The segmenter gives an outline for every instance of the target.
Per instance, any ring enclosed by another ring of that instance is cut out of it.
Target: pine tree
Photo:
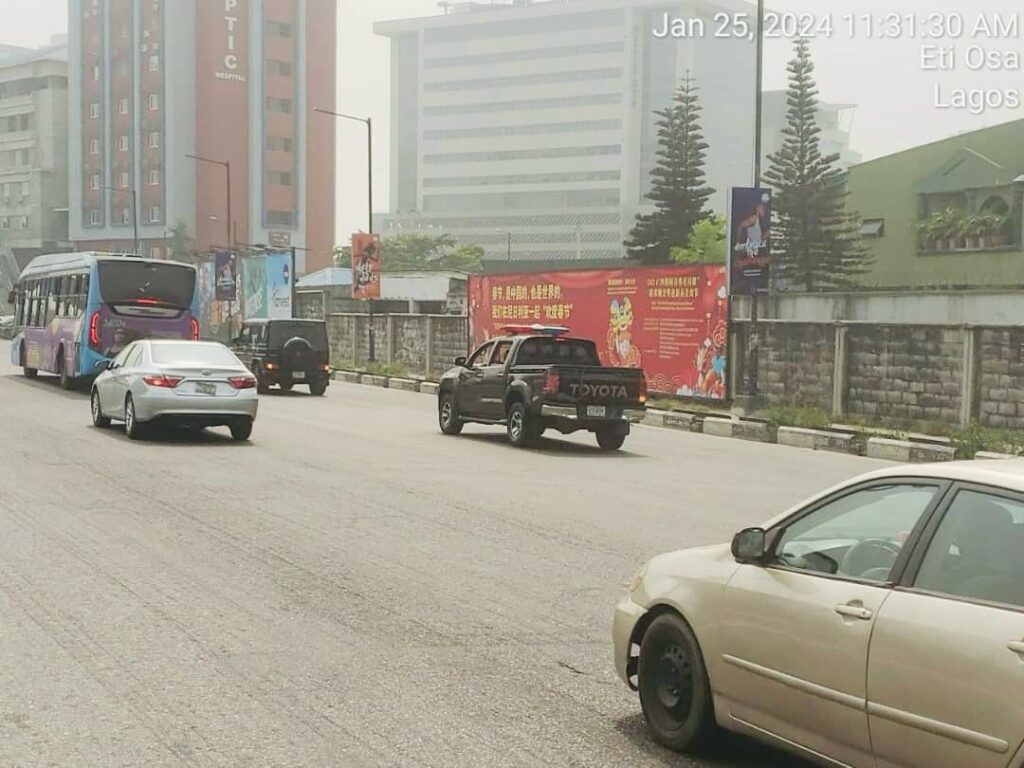
[[[799,39],[796,45],[796,57],[788,66],[789,76],[787,126],[783,132],[785,139],[781,150],[769,157],[770,167],[764,178],[773,189],[773,278],[783,284],[801,287],[807,291],[848,288],[856,284],[855,277],[865,273],[869,264],[868,253],[860,238],[861,218],[846,211],[846,174],[837,166],[839,154],[823,156],[820,149],[820,129],[816,123],[818,90],[813,77],[814,68],[807,39]]]
[[[658,162],[652,173],[652,186],[647,198],[655,203],[655,213],[638,215],[636,224],[625,244],[630,257],[642,260],[646,263],[670,263],[672,248],[687,246],[694,224],[713,216],[706,206],[715,190],[705,185],[705,164],[708,145],[704,140],[700,124],[701,110],[697,86],[688,74],[674,96],[674,103],[666,109],[656,112],[659,139]]]

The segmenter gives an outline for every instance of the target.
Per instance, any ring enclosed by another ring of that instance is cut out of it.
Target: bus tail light
[[[232,377],[228,379],[229,382],[232,387],[237,390],[247,390],[256,388],[257,382],[255,378],[250,376],[243,376],[241,377]]]
[[[183,381],[183,377],[160,375],[143,376],[143,381],[148,385],[153,387],[171,389],[175,388]]]
[[[560,387],[560,376],[558,372],[554,371],[549,371],[545,376],[543,387],[543,394],[548,395],[554,395],[558,394]]]
[[[99,312],[94,312],[90,318],[89,329],[89,343],[91,347],[98,349],[100,344],[99,328],[100,314]]]
[[[199,323],[196,318],[191,318],[190,322],[191,326],[192,340],[195,341],[199,341],[200,337],[200,332]]]

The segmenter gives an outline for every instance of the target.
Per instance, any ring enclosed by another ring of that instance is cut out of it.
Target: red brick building
[[[140,251],[146,256],[167,256],[175,230],[183,226],[200,251],[249,243],[297,247],[300,274],[329,266],[334,243],[335,195],[335,126],[332,119],[312,113],[315,107],[335,108],[337,0],[70,0],[70,238],[78,249],[133,249],[132,192],[137,200]],[[191,154],[216,162],[193,161]],[[228,164],[231,191],[228,205]]]

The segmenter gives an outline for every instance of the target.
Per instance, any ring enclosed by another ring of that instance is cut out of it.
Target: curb
[[[702,433],[704,418],[691,414],[654,410],[650,410],[646,413],[642,424],[649,426],[653,426],[695,433]]]
[[[870,458],[905,463],[926,463],[954,461],[956,457],[956,449],[950,446],[932,445],[882,438],[869,438],[866,455]]]
[[[393,378],[389,380],[388,387],[391,389],[410,392],[420,392],[420,387],[419,382],[409,379]]]
[[[740,439],[749,441],[766,443],[772,441],[767,423],[745,421],[715,417],[710,417],[703,420],[703,433],[710,436]]]
[[[429,395],[437,395],[439,391],[439,386],[436,382],[424,382],[420,383],[418,392]]]
[[[778,427],[777,442],[781,445],[818,451],[825,451],[857,455],[861,452],[854,435],[837,432],[789,427]]]
[[[352,384],[361,384],[361,374],[355,372],[345,371],[335,371],[333,376],[334,380]]]
[[[976,453],[974,458],[977,460],[1006,460],[1019,459],[1023,457],[1017,455],[992,452],[987,452],[981,451]]]

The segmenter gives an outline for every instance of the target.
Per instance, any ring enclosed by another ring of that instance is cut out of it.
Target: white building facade
[[[623,258],[625,240],[639,211],[651,208],[645,200],[657,148],[656,110],[665,108],[687,73],[701,89],[704,134],[709,144],[707,182],[717,189],[713,207],[724,215],[727,188],[752,181],[754,136],[755,44],[748,38],[715,38],[717,13],[755,13],[752,5],[732,0],[716,2],[645,0],[552,0],[532,3],[519,1],[512,4],[453,3],[446,15],[381,23],[374,30],[392,41],[391,216],[384,220],[383,235],[399,222],[415,220],[420,227],[450,232],[462,242],[482,245],[489,259],[542,260],[599,260]],[[704,19],[706,34],[684,38],[658,38],[666,13],[670,19]]]

